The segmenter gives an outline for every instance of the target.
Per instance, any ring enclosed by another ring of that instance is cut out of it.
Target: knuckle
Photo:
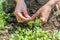
[[[14,14],[16,14],[20,11],[15,11]]]

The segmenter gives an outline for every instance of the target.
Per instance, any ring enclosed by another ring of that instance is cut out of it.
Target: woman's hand
[[[40,15],[40,20],[44,23],[42,24],[46,23],[50,14],[51,10],[58,1],[56,0],[49,0],[49,2],[48,2],[35,13],[32,17],[33,20],[35,17]]]
[[[26,5],[24,1],[25,0],[16,0],[17,5],[16,6],[14,14],[16,17],[18,22],[23,22],[31,19],[31,18],[28,14]],[[24,17],[23,15],[24,13]]]

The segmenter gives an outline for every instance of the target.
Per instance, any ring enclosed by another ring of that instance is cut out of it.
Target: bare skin
[[[42,10],[40,19],[43,23],[43,24],[47,22],[49,16],[51,11],[55,4],[57,4],[58,0],[57,1],[53,0],[51,0],[46,4],[42,7],[43,12]]]
[[[31,18],[28,14],[26,5],[24,1],[25,0],[15,0],[17,4],[15,10],[14,14],[16,17],[18,22],[23,22],[27,20],[30,20]],[[25,16],[22,15],[23,13],[24,15]]]
[[[28,20],[32,20],[37,16],[41,16],[40,19],[41,21],[42,19],[43,24],[46,23],[50,14],[51,10],[58,1],[59,0],[49,0],[49,2],[48,2],[42,7],[31,17],[28,15],[27,10],[26,3],[25,5],[24,0],[16,0],[17,5],[16,6],[15,12],[14,13],[16,17],[18,22],[24,22]],[[23,16],[21,12],[23,12],[24,16]],[[59,3],[58,2],[58,4],[59,4]]]
[[[40,19],[43,23],[44,25],[46,23],[50,14],[51,10],[58,1],[58,0],[57,1],[53,0],[51,0],[48,2],[35,13],[32,17],[33,19],[37,16],[41,16]]]

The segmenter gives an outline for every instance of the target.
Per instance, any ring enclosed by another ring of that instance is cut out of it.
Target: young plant
[[[5,23],[5,19],[9,17],[7,16],[5,16],[5,12],[3,11],[2,2],[6,1],[4,0],[0,0],[0,29],[4,29],[5,28],[4,23]],[[7,13],[7,15],[8,15],[8,14]]]
[[[30,28],[35,27],[42,27],[42,23],[38,18],[37,16],[36,19],[32,21],[27,22]]]
[[[37,16],[34,22],[34,27],[42,27],[42,23],[41,20],[37,19],[39,18]]]
[[[22,28],[19,29],[18,27],[15,33],[10,35],[10,40],[18,40],[16,39],[21,40],[51,40],[52,38],[52,37],[49,32],[50,31],[43,31],[41,28],[37,27],[35,29],[35,26],[33,30],[27,29],[29,28],[25,29],[20,29]]]
[[[31,21],[27,22],[28,25],[31,29],[34,25],[34,21]]]

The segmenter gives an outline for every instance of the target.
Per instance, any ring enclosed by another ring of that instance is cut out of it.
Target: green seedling
[[[3,11],[2,2],[6,1],[4,0],[0,0],[0,29],[4,29],[5,28],[4,23],[5,23],[5,19],[8,18],[8,13],[7,16],[5,16],[5,12]]]
[[[37,27],[35,28],[34,26],[34,30],[31,30],[27,28],[28,29],[20,29],[22,28],[19,29],[18,27],[15,33],[10,35],[10,40],[18,40],[16,39],[21,40],[40,40],[38,39],[43,40],[41,39],[46,40],[51,40],[52,36],[51,36],[49,32],[43,31],[41,28]],[[49,37],[50,35],[51,37],[51,38]],[[19,30],[20,30],[20,31],[19,32]]]
[[[37,16],[34,22],[34,27],[40,27],[38,26],[42,27],[42,23],[38,18]]]
[[[31,29],[34,25],[34,21],[29,21],[28,24]]]

